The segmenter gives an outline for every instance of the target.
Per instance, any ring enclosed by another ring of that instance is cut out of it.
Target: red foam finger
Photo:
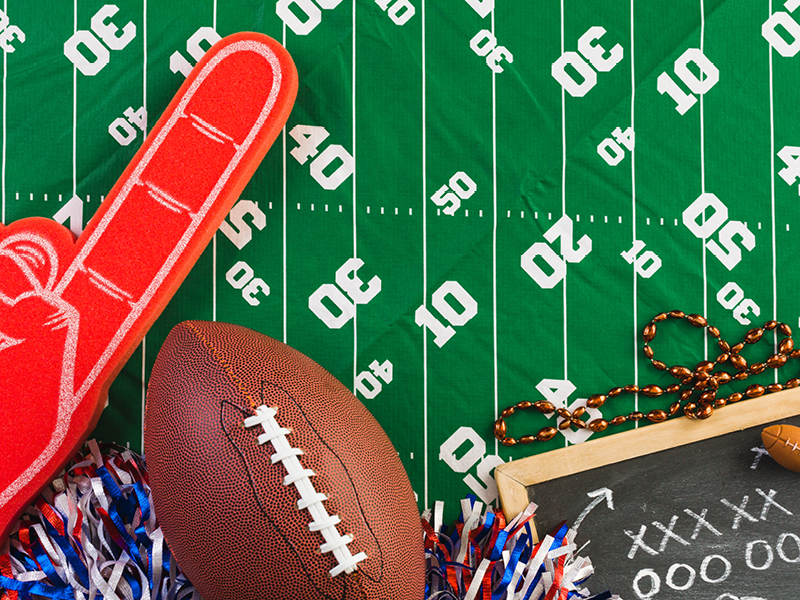
[[[297,72],[287,52],[273,39],[252,32],[229,36],[212,47],[195,67],[76,243],[67,229],[46,218],[26,219],[0,228],[0,392],[0,544],[4,540],[23,510],[63,467],[93,429],[101,413],[111,382],[193,266],[286,122],[297,92]]]

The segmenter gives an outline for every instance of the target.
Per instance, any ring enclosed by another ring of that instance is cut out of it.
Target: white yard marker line
[[[630,109],[631,121],[630,125],[634,136],[634,142],[633,147],[630,151],[632,191],[632,233],[633,243],[635,243],[637,236],[636,180],[635,171],[635,137],[636,133],[635,122],[635,56],[634,51],[635,47],[634,28],[634,0],[630,1],[630,49],[629,53],[631,64],[631,98]],[[638,274],[634,267],[633,272],[633,321],[634,383],[638,385],[639,380],[638,359]],[[639,412],[639,393],[634,395],[634,410]],[[639,422],[635,421],[635,427],[639,428]]]
[[[142,386],[141,393],[141,441],[140,450],[143,451],[144,447],[144,427],[146,396],[146,348],[147,334],[145,334],[140,345],[142,350],[141,369],[141,382]],[[147,116],[147,0],[143,0],[143,41],[142,39],[143,49],[142,100],[145,113]],[[143,144],[147,136],[147,118],[145,118],[145,126],[143,130]]]
[[[77,119],[77,67],[73,62],[73,111],[72,134],[72,171],[73,185],[72,194],[74,198],[77,194],[77,183],[76,152],[77,143],[76,139]],[[73,35],[77,34],[78,12],[78,0],[74,0],[74,22]]]
[[[773,53],[772,44],[767,45],[769,69],[769,99],[770,105],[769,109],[770,121],[770,182],[771,204],[772,230],[772,250],[773,312],[771,318],[777,320],[777,260],[776,237],[776,206],[775,183],[775,155],[774,106]],[[772,17],[772,0],[768,0],[768,18]],[[775,351],[777,353],[778,337],[776,334],[773,342]],[[776,368],[774,375],[774,382],[778,384],[778,373]]]
[[[700,143],[701,193],[706,193],[705,154],[704,111],[704,93],[701,93],[699,102],[700,118]],[[703,283],[703,315],[708,316],[708,285],[707,260],[707,254],[705,246],[705,240],[702,240],[702,261]],[[704,4],[704,0],[700,0],[700,14],[701,18],[700,39],[700,51],[704,56],[705,13]],[[704,351],[704,358],[708,359],[708,335],[703,335]]]
[[[288,272],[287,257],[287,208],[288,204],[287,191],[287,125],[284,125],[282,132],[282,194],[283,205],[282,226],[282,265],[283,271],[282,294],[283,342],[288,344],[288,322],[287,300],[288,296],[287,277]],[[287,29],[285,21],[282,26],[282,44],[286,49],[287,45],[286,33]]]
[[[353,258],[358,258],[357,245],[357,166],[356,141],[356,78],[357,74],[356,69],[356,0],[353,0],[352,5],[352,99],[352,154],[354,166],[352,176],[352,198],[353,208],[352,212],[353,224]],[[353,330],[353,393],[356,393],[355,386],[357,378],[358,366],[358,303],[354,303]]]
[[[493,404],[495,419],[499,416],[498,366],[497,319],[497,227],[498,223],[497,216],[497,120],[496,73],[492,70],[492,177],[493,211],[492,246],[492,323],[493,345]],[[496,38],[494,9],[491,14],[491,21],[492,33]],[[499,454],[499,441],[495,436],[495,454]]]
[[[565,88],[561,85],[561,108],[562,144],[562,214],[566,215],[566,165],[567,161],[566,138],[566,109]],[[563,352],[564,368],[563,379],[568,381],[568,330],[567,323],[568,317],[567,294],[567,276],[565,275],[562,281],[563,285],[562,301],[563,311],[563,320],[562,324],[563,334]],[[564,0],[560,1],[560,52],[559,56],[563,56],[565,49],[565,39]],[[565,448],[569,443],[565,436],[564,441]]]
[[[566,109],[565,88],[561,85],[561,101],[562,149],[562,214],[566,214],[566,165],[567,161],[566,140]],[[568,380],[568,346],[567,323],[567,278],[566,275],[563,279],[563,346],[564,372],[563,379]],[[560,1],[560,52],[559,56],[563,56],[565,49],[565,39],[564,0]],[[565,437],[565,444],[568,443]]]
[[[423,269],[423,294],[422,303],[427,309],[427,288],[428,284],[427,263],[427,186],[426,182],[427,176],[426,163],[427,159],[426,114],[426,18],[426,11],[425,0],[421,0],[421,22],[422,102],[422,207],[423,238],[422,242],[423,257],[422,261]],[[425,508],[429,508],[429,457],[428,400],[428,360],[427,327],[421,327],[423,342],[423,409],[424,479],[424,488],[423,495]]]

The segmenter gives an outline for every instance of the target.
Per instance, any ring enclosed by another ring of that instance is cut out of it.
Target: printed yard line
[[[631,78],[630,125],[634,138],[634,144],[630,151],[632,196],[631,202],[632,208],[632,237],[635,244],[637,237],[636,184],[635,167],[636,146],[635,141],[635,94],[636,90],[635,81],[635,53],[634,20],[634,0],[630,1],[630,44]],[[638,273],[633,267],[633,322],[634,382],[637,386],[639,381],[638,358]],[[634,395],[634,410],[639,412],[639,393]],[[636,421],[634,426],[638,428],[640,422]]]
[[[497,302],[497,183],[497,120],[496,73],[492,70],[492,180],[493,212],[492,247],[492,320],[493,342],[493,405],[495,418],[497,418],[499,409],[498,386]],[[491,21],[492,33],[496,38],[494,9],[491,14]],[[499,441],[495,436],[495,455],[499,454]]]
[[[358,258],[357,243],[357,174],[356,133],[356,36],[357,32],[356,23],[356,0],[353,0],[352,5],[352,89],[351,93],[352,97],[352,154],[354,166],[352,176],[352,199],[353,207],[352,211],[353,229],[353,257]],[[358,359],[358,305],[354,301],[353,332],[353,393],[356,394],[355,385],[357,379]]]
[[[561,115],[562,139],[562,214],[566,214],[566,165],[567,161],[566,140],[566,92],[564,86],[561,86]],[[568,380],[568,343],[567,320],[567,283],[568,279],[565,275],[563,279],[563,322],[562,326],[563,330],[563,350],[564,370],[563,379]],[[560,1],[560,52],[559,56],[563,56],[565,51],[565,30],[564,7],[564,0]],[[565,437],[565,445],[568,443]]]
[[[283,271],[282,296],[283,342],[288,344],[288,336],[287,317],[288,319],[287,304],[288,291],[287,284],[287,134],[286,124],[282,130],[282,198],[283,202],[282,227],[282,267]],[[287,25],[283,21],[282,30],[282,44],[286,49],[287,43],[286,35],[287,29]]]
[[[72,139],[72,179],[73,179],[72,194],[74,198],[77,194],[77,175],[76,160],[77,146],[76,139],[77,135],[76,131],[77,127],[77,67],[73,60],[73,106]],[[73,35],[77,34],[78,20],[78,0],[74,0],[74,22]]]
[[[706,193],[705,152],[704,115],[704,93],[699,93],[700,129],[700,159],[701,181],[701,193]],[[705,246],[705,240],[703,240],[702,247],[703,298],[703,314],[708,316],[708,283],[707,260],[707,252]],[[700,35],[700,51],[704,56],[705,26],[705,17],[704,0],[700,0],[700,16],[701,20]],[[708,335],[703,335],[704,351],[704,358],[708,359]]]
[[[142,84],[142,99],[145,115],[147,115],[147,11],[147,0],[143,0],[143,7],[142,43],[143,51]],[[147,335],[142,337],[141,348],[142,352],[141,377],[141,383],[142,387],[141,392],[141,444],[140,448],[143,452],[144,446],[144,426],[146,395],[146,345]],[[147,118],[145,118],[145,126],[143,130],[143,143],[147,136]]]
[[[422,305],[427,308],[427,288],[428,284],[427,261],[427,186],[426,182],[427,176],[426,160],[427,162],[426,109],[426,7],[425,0],[421,0],[421,38],[422,88],[421,92],[422,100],[422,110],[421,114],[422,128],[422,228],[422,260],[423,290]],[[423,471],[424,485],[423,496],[425,509],[430,508],[429,499],[429,438],[428,415],[428,352],[427,327],[421,327],[422,335],[423,361],[423,448],[424,458]]]
[[[767,44],[769,71],[769,100],[770,130],[770,182],[771,204],[772,228],[772,255],[773,307],[772,319],[777,320],[777,268],[776,245],[776,207],[775,184],[775,157],[774,104],[773,53],[772,44]],[[768,0],[768,18],[772,17],[772,0]],[[776,353],[777,351],[778,337],[776,334],[773,344]],[[778,383],[778,373],[776,368],[774,376],[774,382]]]

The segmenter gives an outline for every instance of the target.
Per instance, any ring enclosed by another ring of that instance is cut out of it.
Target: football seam
[[[328,572],[334,577],[344,572],[351,573],[356,570],[357,564],[367,558],[366,553],[362,552],[353,555],[347,545],[354,540],[350,534],[342,535],[335,526],[343,521],[338,515],[330,515],[323,504],[329,497],[316,491],[309,478],[317,474],[311,469],[306,469],[297,456],[304,454],[301,449],[293,448],[286,437],[292,431],[281,426],[276,418],[279,409],[260,405],[256,410],[257,414],[244,420],[244,426],[248,428],[260,426],[265,432],[258,436],[258,445],[270,443],[275,451],[270,457],[273,465],[280,461],[287,473],[282,484],[287,487],[293,485],[301,497],[296,506],[299,511],[307,510],[313,519],[308,526],[310,531],[319,532],[326,542],[318,547],[321,554],[332,553],[338,564]]]
[[[283,540],[287,547],[291,549],[299,563],[308,580],[322,597],[326,599],[335,600],[333,596],[317,586],[305,563],[301,558],[299,552],[291,541],[285,534],[274,520],[270,516],[259,495],[257,492],[250,465],[243,451],[230,434],[225,426],[225,422],[221,411],[220,416],[220,424],[225,435],[231,445],[235,450],[242,462],[247,476],[249,486],[256,503],[261,511],[262,515]],[[220,405],[222,410],[224,405],[228,405],[233,409],[242,413],[243,418],[247,418],[250,414],[240,406],[224,399]],[[343,591],[342,598],[346,597],[346,591]],[[345,590],[347,585],[345,581]]]
[[[262,402],[264,393],[263,388],[264,384],[270,385],[281,390],[300,412],[303,416],[306,422],[315,435],[336,459],[346,474],[354,494],[357,499],[360,514],[363,522],[369,531],[381,555],[378,559],[380,566],[380,573],[377,578],[373,578],[362,571],[359,572],[365,577],[377,583],[382,581],[384,564],[383,557],[383,552],[377,536],[371,524],[364,511],[358,490],[347,467],[336,451],[331,447],[322,435],[313,424],[304,410],[291,394],[281,386],[262,379]]]

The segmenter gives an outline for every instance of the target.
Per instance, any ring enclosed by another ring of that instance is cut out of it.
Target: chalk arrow
[[[582,522],[592,509],[605,500],[607,505],[610,510],[614,510],[613,499],[613,491],[607,488],[603,488],[587,493],[587,496],[593,499],[589,505],[582,512],[574,523],[572,528],[577,531]]]

